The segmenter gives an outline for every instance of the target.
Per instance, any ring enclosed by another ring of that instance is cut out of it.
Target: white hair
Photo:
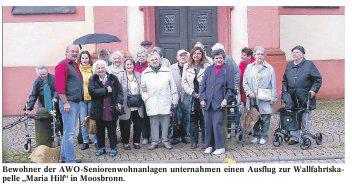
[[[153,52],[153,53],[148,54],[147,60],[148,64],[149,64],[152,57],[155,56],[159,59],[159,63],[160,61],[160,56],[157,52]]]
[[[263,46],[256,46],[253,51],[254,53],[254,55],[256,55],[256,51],[258,50],[263,51],[265,57],[267,54],[267,52]]]
[[[116,51],[112,53],[109,58],[110,61],[113,61],[113,59],[116,55],[116,57],[120,57],[123,58],[123,54],[119,51]]]
[[[219,49],[221,49],[225,51],[224,45],[220,43],[217,43],[213,45],[211,49],[212,49],[212,51]]]
[[[104,66],[104,67],[107,71],[108,66],[106,61],[102,60],[98,60],[95,62],[94,63],[92,67],[93,74],[97,74],[96,73],[97,66],[102,66],[100,65]]]
[[[37,69],[35,69],[37,74],[40,75],[45,72],[46,75],[48,72],[48,68],[44,65],[40,65],[35,68]]]

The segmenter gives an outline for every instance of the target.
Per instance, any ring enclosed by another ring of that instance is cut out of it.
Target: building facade
[[[204,44],[208,53],[213,44],[217,42],[224,44],[226,52],[232,56],[236,62],[240,62],[240,50],[247,46],[253,48],[259,44],[269,50],[267,59],[274,67],[277,75],[279,92],[285,66],[291,58],[291,49],[297,45],[303,45],[306,49],[306,58],[314,61],[323,77],[323,86],[318,94],[318,98],[344,98],[345,32],[345,7],[287,7],[279,6],[243,7],[229,6],[207,7],[161,7],[155,6],[68,7],[60,8],[52,12],[44,10],[8,6],[3,8],[3,115],[19,115],[27,99],[36,76],[35,67],[40,64],[44,64],[48,66],[51,73],[54,73],[54,68],[57,63],[64,58],[66,46],[81,36],[92,33],[106,33],[118,36],[122,41],[118,43],[98,44],[97,49],[120,50],[127,50],[135,54],[139,48],[140,41],[149,40],[155,45],[163,47],[165,56],[174,62],[176,51],[181,48],[190,50],[194,44],[199,41]],[[94,53],[95,45],[84,45],[83,49]]]

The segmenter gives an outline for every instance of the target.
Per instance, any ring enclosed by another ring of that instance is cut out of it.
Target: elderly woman
[[[83,92],[84,90],[83,97],[83,101],[80,101],[79,105],[80,107],[79,111],[80,131],[83,139],[83,143],[81,147],[79,148],[82,150],[88,149],[90,141],[85,122],[91,107],[91,98],[88,91],[88,87],[89,79],[92,75],[92,61],[90,53],[87,51],[82,51],[79,55],[77,59],[78,64],[80,65],[79,68],[82,75],[83,81]],[[95,142],[96,144],[96,138],[94,135]]]
[[[98,60],[104,60],[107,64],[109,67],[112,63],[110,60],[110,53],[109,51],[105,49],[101,49],[98,53]]]
[[[266,60],[265,62],[266,51],[262,46],[258,46],[254,48],[254,53],[255,61],[247,66],[244,73],[243,80],[243,87],[247,97],[248,97],[246,106],[251,107],[250,103],[254,103],[254,106],[259,109],[260,116],[259,120],[255,123],[254,128],[254,137],[251,143],[265,144],[267,140],[270,123],[271,115],[274,111],[274,104],[277,100],[276,81],[276,77],[274,69]]]
[[[137,61],[135,61],[135,72],[142,74],[143,71],[148,67],[147,56],[147,52],[145,49],[137,52]],[[143,137],[142,144],[146,145],[147,144],[148,144],[150,136],[150,120],[148,116],[146,115],[145,115],[143,120],[144,122],[142,126],[142,139]],[[146,113],[146,110],[144,106],[144,113]]]
[[[219,155],[225,153],[224,143],[225,139],[224,134],[224,125],[223,121],[225,113],[224,112],[224,107],[234,99],[234,83],[233,78],[235,75],[233,65],[223,63],[224,62],[226,55],[223,49],[219,49],[212,51],[213,61],[214,59],[214,64],[206,68],[203,79],[201,83],[200,92],[200,104],[204,109],[205,131],[205,149],[204,153],[208,154],[213,152],[214,155]],[[213,151],[214,147],[215,149],[214,153]]]
[[[54,75],[48,73],[48,69],[45,65],[41,65],[37,67],[36,68],[36,72],[38,76],[36,80],[34,82],[32,91],[29,97],[27,108],[29,111],[33,110],[35,103],[38,98],[38,108],[45,108],[48,110],[52,110],[52,99],[55,98],[57,99],[58,95],[55,91],[54,82]]]
[[[91,119],[96,121],[97,128],[97,132],[98,146],[99,150],[96,152],[96,156],[100,156],[106,153],[105,142],[105,130],[107,128],[111,151],[108,155],[112,157],[117,155],[117,144],[116,125],[117,115],[116,108],[122,109],[123,97],[122,87],[118,80],[118,78],[114,75],[107,73],[107,66],[106,62],[102,60],[97,60],[93,65],[93,76],[89,80],[88,91],[91,96],[92,108],[90,114]]]
[[[291,50],[292,54],[293,60],[287,64],[283,78],[282,85],[282,94],[287,93],[289,94],[294,102],[292,108],[307,108],[307,103],[308,99],[310,100],[308,108],[313,111],[316,107],[316,103],[315,96],[319,90],[322,84],[322,78],[319,71],[316,67],[312,61],[304,59],[305,51],[304,47],[300,46],[296,46]],[[309,112],[305,112],[302,117],[303,123],[302,129],[303,129],[309,132],[311,131],[311,117]],[[292,136],[290,140],[289,145],[293,145],[299,143],[299,138],[300,136],[299,131],[290,131]]]
[[[125,114],[119,116],[119,122],[121,133],[121,140],[123,144],[123,148],[126,150],[130,150],[131,148],[129,144],[131,122],[133,122],[133,147],[136,149],[140,149],[140,145],[141,129],[143,121],[142,119],[144,115],[143,106],[143,102],[141,99],[140,90],[140,85],[141,79],[139,73],[134,71],[134,64],[132,60],[126,59],[123,65],[126,72],[120,73],[118,78],[123,88],[124,102],[123,106],[124,108]],[[133,97],[138,98],[141,100],[134,100],[140,102],[134,103],[128,103],[129,97]]]
[[[203,114],[200,105],[200,88],[201,82],[203,78],[205,70],[210,64],[205,58],[205,53],[203,49],[199,47],[196,47],[191,50],[189,62],[184,65],[182,79],[182,87],[185,92],[183,100],[183,104],[184,104],[187,111],[190,116],[190,131],[191,145],[191,149],[195,149],[197,147],[199,136],[199,127],[201,130],[201,139],[204,146],[204,123]]]
[[[157,53],[160,57],[160,61],[161,65],[162,65],[169,68],[171,64],[169,60],[163,57],[163,52],[162,48],[158,47],[154,47],[151,52],[152,53]]]
[[[109,67],[108,65],[108,70],[107,68],[108,73],[112,74],[118,77],[118,75],[124,71],[123,64],[124,59],[123,54],[119,51],[114,51],[110,56],[110,60],[112,63]]]
[[[148,66],[147,58],[147,54],[145,50],[141,50],[137,52],[137,59],[139,60],[135,62],[135,71],[141,74]]]
[[[172,147],[168,140],[168,128],[170,121],[170,113],[171,107],[175,108],[178,102],[178,95],[176,86],[170,69],[160,64],[160,60],[158,55],[151,53],[148,57],[148,61],[150,65],[147,69],[143,71],[141,78],[141,94],[146,106],[146,112],[150,119],[152,141],[151,146],[147,149],[152,150],[158,147],[159,139],[159,125],[161,125],[162,138],[162,142],[166,149],[172,149]]]

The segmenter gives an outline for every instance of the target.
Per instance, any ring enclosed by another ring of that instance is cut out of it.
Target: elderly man
[[[307,60],[304,58],[305,52],[305,48],[299,45],[294,47],[291,51],[292,53],[293,61],[291,61],[287,64],[283,78],[282,85],[282,93],[284,94],[285,92],[291,95],[292,99],[294,102],[295,108],[307,108],[307,102],[309,98],[309,104],[308,109],[312,110],[316,108],[316,104],[315,95],[319,90],[322,84],[322,78],[319,71],[316,67],[312,61]],[[302,115],[302,130],[309,132],[311,131],[311,117],[309,112],[307,112]],[[300,135],[299,130],[297,131],[292,131],[290,132],[292,136],[289,145],[299,144]]]
[[[170,68],[176,85],[179,97],[179,104],[175,110],[174,108],[174,116],[176,119],[177,128],[171,129],[169,129],[169,132],[173,132],[172,134],[168,134],[174,139],[171,140],[171,144],[176,144],[180,141],[183,141],[185,143],[189,143],[190,134],[189,130],[190,124],[190,116],[186,109],[184,104],[182,102],[183,100],[183,96],[185,92],[183,88],[182,87],[181,82],[184,64],[188,61],[189,55],[189,53],[183,49],[180,49],[177,53],[177,63],[174,63]]]
[[[74,147],[74,138],[76,126],[79,115],[79,104],[83,99],[83,82],[82,75],[79,69],[79,64],[76,63],[76,59],[78,55],[79,50],[77,46],[73,45],[69,45],[66,49],[66,58],[60,62],[58,64],[55,68],[55,88],[60,98],[59,102],[60,110],[63,120],[63,127],[64,129],[61,146],[61,162],[72,163],[81,162],[81,160],[75,160]]]

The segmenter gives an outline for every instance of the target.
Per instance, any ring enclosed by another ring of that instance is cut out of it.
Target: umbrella
[[[111,35],[107,34],[99,33],[95,33],[93,34],[88,34],[77,39],[73,42],[73,44],[78,45],[80,45],[81,48],[81,45],[89,44],[106,43],[117,42],[121,42],[121,40],[116,36]]]

